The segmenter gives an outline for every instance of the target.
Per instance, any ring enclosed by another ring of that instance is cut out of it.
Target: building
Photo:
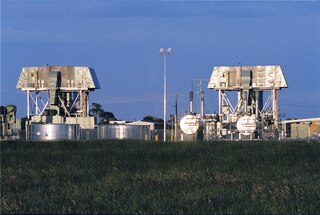
[[[301,119],[287,120],[282,121],[282,137],[285,139],[320,139],[320,118],[309,118],[305,119]]]

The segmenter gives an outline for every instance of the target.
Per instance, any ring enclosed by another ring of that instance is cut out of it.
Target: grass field
[[[73,142],[1,142],[1,213],[163,213],[236,213],[283,214],[320,213],[320,142],[224,142],[162,143],[113,140],[115,141]]]

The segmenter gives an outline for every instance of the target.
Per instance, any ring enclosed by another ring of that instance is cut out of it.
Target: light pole
[[[164,56],[164,84],[163,82],[164,86],[164,105],[163,110],[164,108],[164,142],[166,142],[166,93],[167,95],[166,88],[166,56],[171,54],[171,48],[168,48],[166,52],[164,49],[165,48],[160,48],[160,54]]]

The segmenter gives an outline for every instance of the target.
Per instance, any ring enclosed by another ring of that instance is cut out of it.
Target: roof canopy
[[[228,66],[214,67],[210,80],[207,87],[217,90],[236,90],[245,89],[268,90],[286,88],[288,87],[284,76],[280,66],[278,65],[274,65],[270,66]]]
[[[86,90],[90,90],[99,89],[100,87],[98,80],[95,73],[94,69],[88,67],[66,66],[39,66],[35,67],[26,67],[22,68],[20,76],[16,88],[23,90],[33,90],[44,91],[50,89],[50,81],[54,75],[51,74],[55,73],[59,83],[58,86],[60,90],[70,91],[79,90],[77,89]]]

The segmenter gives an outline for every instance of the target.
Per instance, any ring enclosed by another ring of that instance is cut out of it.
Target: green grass
[[[47,142],[1,142],[1,213],[163,213],[228,213],[283,214],[320,213],[320,144],[315,142],[224,142],[162,143],[131,141],[115,141]]]

